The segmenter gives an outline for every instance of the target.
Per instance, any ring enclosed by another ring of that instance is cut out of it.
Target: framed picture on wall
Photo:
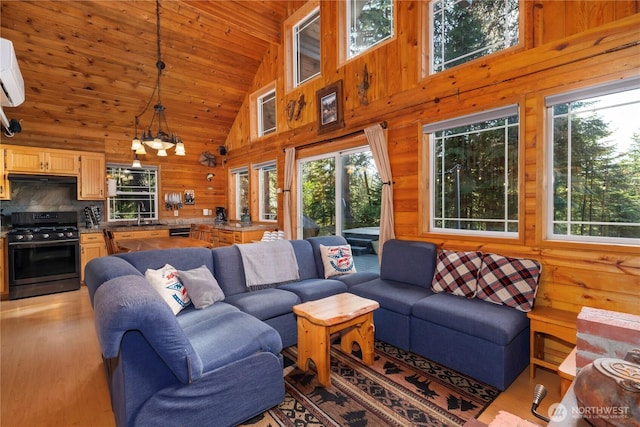
[[[317,105],[318,111],[318,134],[324,133],[344,127],[342,97],[342,79],[321,89],[316,92]]]

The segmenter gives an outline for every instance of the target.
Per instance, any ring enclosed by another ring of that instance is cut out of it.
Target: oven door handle
[[[35,241],[21,242],[14,242],[8,243],[8,247],[15,246],[32,246],[47,245],[51,245],[65,243],[79,243],[79,239],[63,239],[65,240],[43,241],[39,241],[33,242]]]

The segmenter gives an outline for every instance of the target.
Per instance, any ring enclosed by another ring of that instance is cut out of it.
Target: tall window
[[[255,165],[252,167],[257,171],[258,179],[259,193],[258,197],[259,203],[259,219],[262,221],[273,221],[277,220],[277,173],[275,160]]]
[[[276,131],[276,104],[275,89],[264,94],[264,95],[258,97],[257,103],[258,103],[257,109],[258,113],[258,135],[262,136]]]
[[[553,184],[552,201],[549,205],[547,236],[555,239],[609,243],[640,244],[640,126],[638,122],[640,107],[640,77],[573,92],[556,95],[547,98],[549,140],[553,143],[553,150],[549,150],[549,182]]]
[[[239,220],[244,212],[249,213],[250,206],[249,189],[249,175],[247,167],[240,167],[242,168],[237,168],[230,171],[233,180],[235,197],[234,199],[235,205],[235,218]]]
[[[292,28],[293,36],[293,50],[294,54],[293,58],[294,84],[294,88],[320,74],[320,11],[317,7],[313,12],[308,15],[296,25]]]
[[[158,220],[158,202],[157,194],[158,182],[157,167],[145,167],[133,169],[129,166],[110,164],[107,167],[107,175],[116,181],[116,194],[107,198],[107,217],[109,222],[128,221],[137,220],[139,216],[143,220]]]
[[[423,126],[423,132],[430,135],[431,171],[430,187],[431,201],[431,231],[450,233],[482,233],[486,235],[515,236],[518,231],[518,163],[519,121],[518,107],[514,105],[482,113]]]
[[[394,13],[393,0],[349,0],[346,5],[347,9],[346,17],[347,31],[347,59],[354,57],[376,45],[394,36]]]
[[[518,43],[519,23],[519,9],[518,0],[434,0],[430,2],[431,54],[431,72],[435,73],[489,54],[505,49]]]
[[[298,222],[299,226],[298,235],[302,238],[319,235],[343,234],[358,228],[379,228],[382,184],[371,152],[367,146],[299,160],[299,200],[302,217]]]

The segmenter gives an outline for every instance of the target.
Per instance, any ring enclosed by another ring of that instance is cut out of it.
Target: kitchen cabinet
[[[77,176],[79,169],[79,161],[77,152],[65,150],[43,150],[43,148],[15,146],[5,147],[6,161],[6,171],[14,173],[41,173],[57,175],[64,175]]]
[[[229,246],[234,244],[249,243],[256,241],[260,241],[265,231],[272,231],[276,228],[269,228],[261,227],[257,229],[246,229],[238,228],[237,230],[223,229],[218,229],[217,243],[216,246]]]
[[[105,172],[106,168],[104,155],[99,153],[84,153],[80,155],[80,170],[77,200],[103,200],[105,197]]]
[[[154,237],[169,237],[169,229],[158,229],[156,230],[143,230],[121,231],[113,231],[113,238],[115,241],[125,239],[143,238]]]
[[[10,200],[10,190],[9,183],[7,175],[5,168],[5,150],[0,148],[0,200]]]
[[[5,300],[8,296],[8,287],[7,268],[6,270],[7,263],[5,258],[7,253],[5,246],[6,242],[6,239],[0,237],[0,297]]]
[[[84,272],[86,264],[92,259],[108,255],[103,233],[95,233],[83,233],[80,235],[81,277],[81,282],[84,283]]]

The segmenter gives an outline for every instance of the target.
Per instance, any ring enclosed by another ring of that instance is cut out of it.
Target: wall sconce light
[[[210,173],[209,172],[206,176],[207,181],[212,181],[212,180],[215,175],[216,174]]]

